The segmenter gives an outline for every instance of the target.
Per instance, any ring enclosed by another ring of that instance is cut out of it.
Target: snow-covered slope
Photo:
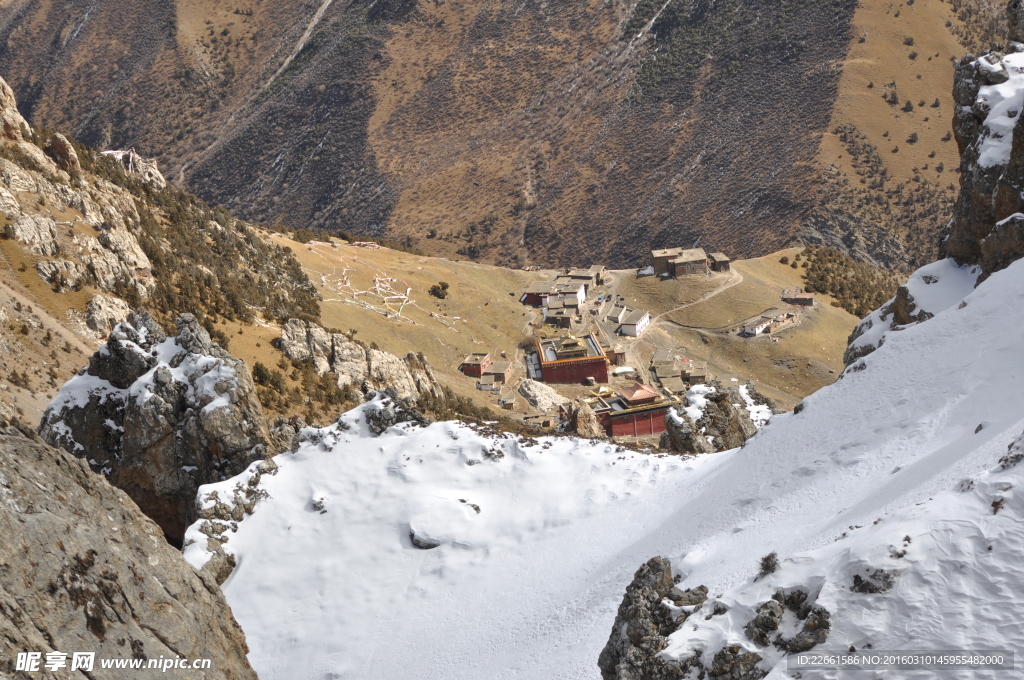
[[[693,458],[647,457],[584,441],[557,439],[530,446],[454,424],[393,428],[373,438],[362,418],[379,403],[365,404],[294,452],[277,457],[278,474],[261,476],[259,485],[269,494],[228,538],[239,565],[223,588],[252,648],[250,657],[261,678],[599,678],[596,661],[635,569],[655,554],[671,558],[685,588],[705,584],[731,611],[676,632],[666,652],[677,655],[729,641],[760,652],[767,670],[779,657],[753,644],[741,631],[755,607],[779,587],[803,587],[833,614],[827,648],[894,649],[1023,646],[1024,552],[1019,485],[1024,465],[990,473],[1024,429],[1024,261],[1019,261],[923,322],[888,335],[883,347],[852,365],[837,383],[807,398],[800,413],[777,416],[742,449]],[[879,567],[896,574],[888,592],[850,594],[853,574],[868,576]],[[773,550],[783,559],[779,572],[755,583],[758,559]],[[185,551],[194,565],[206,558],[201,540]],[[436,549],[421,550],[410,542],[410,531],[423,543],[440,542]],[[239,479],[206,488],[226,496]]]

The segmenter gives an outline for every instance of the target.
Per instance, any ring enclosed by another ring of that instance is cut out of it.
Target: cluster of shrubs
[[[790,266],[804,268],[805,288],[807,292],[826,293],[837,300],[833,303],[858,317],[863,317],[892,298],[901,282],[899,274],[858,261],[836,249],[823,246],[810,246],[801,254],[796,255]]]

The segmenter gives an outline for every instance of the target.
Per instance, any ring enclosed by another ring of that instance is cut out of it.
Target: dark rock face
[[[198,486],[238,474],[254,460],[267,456],[269,435],[247,366],[215,344],[191,314],[177,318],[177,337],[168,339],[147,312],[131,313],[128,322],[117,325],[107,342],[91,358],[89,367],[66,384],[45,413],[39,432],[47,442],[88,460],[95,470],[106,475],[112,484],[127,492],[143,511],[161,525],[170,541],[180,546],[186,527],[196,519],[195,499]]]
[[[243,634],[214,580],[193,570],[165,540],[159,527],[143,514],[130,498],[90,470],[84,460],[47,445],[26,427],[16,428],[0,417],[0,575],[0,677],[67,677],[43,672],[23,675],[13,670],[18,652],[62,652],[70,654],[75,651],[94,651],[97,658],[210,658],[212,665],[203,678],[244,680],[257,678],[246,658],[248,650]],[[131,677],[129,672],[105,677]]]
[[[674,588],[670,561],[661,557],[654,557],[638,569],[631,584],[627,588],[614,623],[609,640],[599,657],[598,664],[604,680],[620,680],[648,678],[681,678],[678,669],[666,669],[664,660],[656,655],[667,645],[666,637],[677,629],[681,623],[674,620],[671,612],[660,603]]]

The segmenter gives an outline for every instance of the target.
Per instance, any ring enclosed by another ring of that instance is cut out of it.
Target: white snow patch
[[[223,589],[251,647],[250,659],[263,680],[335,675],[370,680],[414,675],[424,679],[597,678],[596,659],[609,633],[624,590],[637,568],[655,554],[670,557],[684,588],[704,584],[734,608],[706,622],[702,614],[671,638],[671,655],[725,641],[751,648],[740,627],[776,587],[804,587],[833,614],[829,650],[872,644],[874,649],[1024,647],[1024,534],[1020,529],[1024,513],[1024,463],[1004,473],[987,473],[1024,429],[1024,262],[1016,262],[968,293],[965,307],[891,334],[863,369],[806,398],[801,414],[782,414],[741,449],[689,458],[645,456],[571,438],[543,439],[536,446],[480,434],[461,424],[439,422],[425,429],[393,428],[378,438],[370,437],[358,409],[340,419],[345,425],[302,433],[321,437],[275,459],[281,470],[259,482],[270,495],[229,539],[239,564]],[[849,590],[853,573],[880,567],[899,572],[888,593],[855,594]],[[774,550],[783,559],[781,570],[756,583],[757,559]],[[433,550],[416,550],[409,541],[410,527],[442,542]],[[760,649],[775,679],[789,676],[774,654]],[[333,499],[325,515],[309,509],[314,493]],[[496,462],[485,456],[494,447],[506,454]],[[901,670],[900,678],[936,676]]]
[[[768,406],[760,404],[756,404],[750,395],[747,385],[740,385],[739,391],[744,401],[744,405],[748,412],[755,426],[759,429],[769,421],[772,416],[772,411]]]
[[[684,409],[686,413],[695,423],[700,420],[708,403],[707,396],[714,393],[716,391],[714,387],[706,384],[698,384],[690,387],[685,396],[687,405]]]

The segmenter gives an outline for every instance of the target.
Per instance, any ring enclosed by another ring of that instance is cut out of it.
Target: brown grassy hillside
[[[94,146],[132,146],[157,157],[172,180],[241,216],[262,222],[381,235],[439,255],[515,264],[564,265],[591,260],[632,267],[651,246],[709,244],[739,256],[762,255],[794,241],[819,242],[892,267],[910,267],[930,257],[956,182],[952,144],[941,141],[949,127],[950,57],[998,34],[998,9],[991,0],[862,0],[656,0],[523,4],[506,0],[338,2],[98,0],[90,5],[54,5],[43,0],[8,0],[0,5],[0,72],[10,80],[32,122],[70,131]],[[882,100],[894,89],[897,104]]]

